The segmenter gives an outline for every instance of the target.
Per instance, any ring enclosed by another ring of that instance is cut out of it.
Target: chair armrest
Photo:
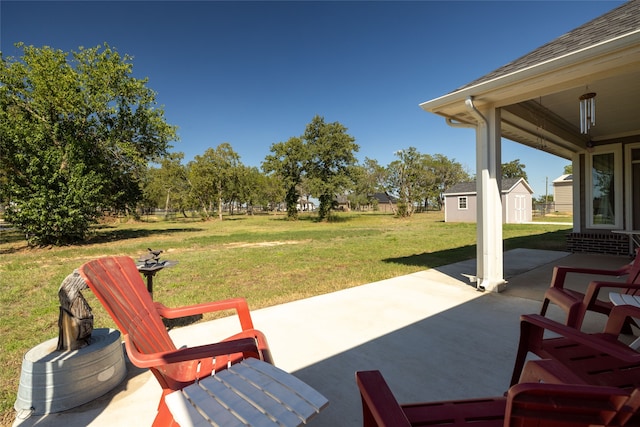
[[[157,311],[160,316],[168,319],[172,319],[219,311],[231,310],[235,310],[239,318],[242,330],[246,330],[254,328],[247,302],[244,298],[233,298],[223,300],[173,308],[169,308],[158,302],[154,302]]]
[[[514,385],[518,383],[524,368],[528,353],[540,354],[543,346],[545,332],[549,331],[571,340],[576,343],[605,354],[622,361],[636,363],[640,362],[640,354],[617,339],[619,334],[606,332],[595,334],[587,334],[579,330],[536,314],[521,315],[519,341],[513,370],[510,385]],[[619,324],[611,325],[612,332]]]
[[[579,400],[581,396],[587,397],[590,396],[629,396],[629,391],[616,387],[599,385],[577,384],[562,384],[532,383],[521,383],[513,386],[508,390],[507,395],[508,400],[514,399],[518,394],[528,393],[537,394],[543,396],[565,396],[575,400]]]
[[[572,370],[553,359],[540,359],[536,360],[530,360],[526,362],[518,383],[538,383],[571,384],[580,384],[584,383],[583,379],[576,375]]]
[[[361,394],[363,410],[364,426],[371,426],[376,425],[380,427],[410,427],[410,423],[400,405],[395,398],[388,385],[379,371],[358,371],[356,374],[356,382]]]
[[[255,338],[245,338],[186,348],[182,348],[171,351],[147,354],[139,352],[131,342],[128,334],[123,334],[123,336],[128,357],[135,366],[143,368],[148,368],[162,366],[168,364],[215,357],[238,353],[243,353],[253,355],[257,358],[261,358]]]
[[[632,317],[640,320],[640,307],[629,305],[620,305],[613,307],[605,325],[604,333],[612,335],[619,336],[623,326],[625,324],[628,317]]]
[[[566,312],[570,313],[578,309],[580,305],[582,305],[584,300],[577,297],[572,294],[567,292],[561,288],[555,287],[550,287],[545,291],[544,297],[552,301]]]
[[[521,315],[521,327],[528,327],[532,329],[537,329],[538,333],[542,333],[546,330],[557,334],[593,349],[600,351],[620,360],[632,362],[635,361],[640,361],[640,354],[634,350],[617,340],[619,333],[616,336],[615,332],[607,332],[595,334],[587,334],[578,330],[536,314]],[[613,324],[609,330],[614,331],[615,329]],[[618,313],[615,318],[616,319],[623,313]]]
[[[585,425],[598,420],[598,425],[625,425],[618,420],[627,421],[635,412],[635,408],[631,408],[626,405],[629,400],[629,392],[619,388],[594,385],[520,383],[510,388],[507,393],[507,403],[505,413],[505,425],[522,424],[529,425],[528,420],[537,425],[540,420],[535,414],[545,413],[545,419],[551,426],[554,420],[560,425],[574,424],[577,417],[582,417]]]
[[[598,281],[593,281],[589,283],[585,295],[584,302],[587,308],[591,306],[598,299],[599,293],[601,289],[636,289],[640,291],[640,284],[614,282]]]
[[[551,283],[551,287],[562,288],[567,274],[571,273],[575,274],[598,275],[602,275],[615,276],[619,277],[628,274],[631,265],[627,265],[615,270],[611,270],[581,267],[561,266],[554,266]]]

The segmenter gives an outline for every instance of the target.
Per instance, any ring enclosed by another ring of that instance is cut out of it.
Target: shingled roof
[[[472,182],[465,182],[456,184],[445,190],[444,194],[448,195],[457,194],[476,194],[476,182],[474,181]],[[519,181],[523,181],[524,185],[533,192],[530,187],[527,183],[523,178],[506,178],[501,181],[501,192],[504,193],[509,192]]]
[[[630,33],[640,31],[640,0],[629,0],[629,1],[601,16],[592,20],[519,58],[455,90],[453,92],[498,78],[563,56]]]
[[[397,198],[391,195],[386,192],[379,192],[374,194],[373,193],[373,198],[378,201],[378,203],[382,204],[383,203],[387,204],[392,203],[397,203]]]

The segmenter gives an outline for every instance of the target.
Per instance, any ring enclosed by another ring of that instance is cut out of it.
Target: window
[[[462,197],[458,197],[458,209],[461,210],[466,210],[467,208],[467,196],[460,196]]]
[[[626,162],[625,169],[626,173],[625,180],[626,193],[625,204],[626,229],[636,230],[640,230],[640,143],[625,145],[625,156]]]
[[[631,207],[631,214],[630,216],[632,224],[630,228],[634,230],[640,229],[640,148],[634,148],[631,152],[631,164],[630,172],[632,177],[629,183],[632,196],[630,199]]]
[[[599,152],[595,152],[587,156],[587,213],[589,226],[595,228],[621,228],[622,220],[622,188],[620,148],[618,144],[613,150],[608,147]]]

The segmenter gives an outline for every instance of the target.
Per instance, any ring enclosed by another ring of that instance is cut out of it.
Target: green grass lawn
[[[137,259],[149,248],[165,250],[161,258],[178,261],[177,265],[159,272],[154,281],[154,298],[169,306],[185,305],[237,296],[246,297],[252,310],[373,282],[475,257],[476,225],[465,223],[444,223],[442,212],[415,214],[411,219],[399,219],[387,214],[339,213],[329,223],[319,223],[311,216],[304,216],[297,222],[286,221],[283,216],[268,215],[227,217],[222,221],[205,222],[194,219],[159,220],[108,224],[96,227],[96,235],[84,245],[48,248],[28,248],[23,238],[14,231],[0,228],[0,275],[1,297],[0,334],[3,340],[0,355],[0,425],[10,425],[14,417],[13,404],[17,393],[22,357],[33,346],[57,336],[58,302],[57,292],[62,280],[77,267],[91,259],[108,255],[128,255]],[[504,225],[505,249],[526,248],[565,250],[565,238],[571,227],[564,224]],[[94,296],[87,290],[83,294],[93,309],[95,328],[115,326]]]
[[[544,215],[537,215],[533,217],[533,222],[553,222],[560,223],[558,222],[572,223],[573,219],[572,215],[568,213],[557,213],[548,213]]]

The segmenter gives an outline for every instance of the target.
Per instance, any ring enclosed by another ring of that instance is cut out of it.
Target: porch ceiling
[[[574,152],[579,152],[590,146],[602,145],[640,136],[640,64],[637,69],[630,72],[593,81],[587,85],[571,88],[517,103],[504,106],[502,110],[502,135],[511,140],[567,158]],[[587,92],[596,92],[596,124],[590,130],[588,135],[580,134],[579,123],[579,96]]]
[[[493,91],[483,91],[480,87],[461,90],[453,93],[458,95],[456,99],[439,106],[430,107],[431,101],[420,105],[425,109],[455,121],[475,125],[475,118],[465,109],[464,100],[469,96],[473,96],[477,106],[490,104],[501,107],[502,136],[513,141],[569,159],[573,153],[584,151],[589,145],[593,146],[616,142],[626,138],[640,137],[640,53],[634,52],[631,57],[634,62],[627,67],[614,68],[613,72],[600,77],[591,77],[587,74],[581,78],[549,87],[540,87],[530,93],[531,81],[524,80],[513,85],[508,90],[503,87]],[[581,135],[579,125],[579,96],[587,92],[596,92],[596,124],[591,129],[589,135]],[[551,76],[540,76],[540,79],[548,83],[555,78]],[[579,67],[587,71],[590,67],[587,63]],[[521,99],[516,102],[510,102],[510,98]],[[538,96],[521,98],[533,95],[537,90]],[[527,91],[525,95],[516,94]]]

